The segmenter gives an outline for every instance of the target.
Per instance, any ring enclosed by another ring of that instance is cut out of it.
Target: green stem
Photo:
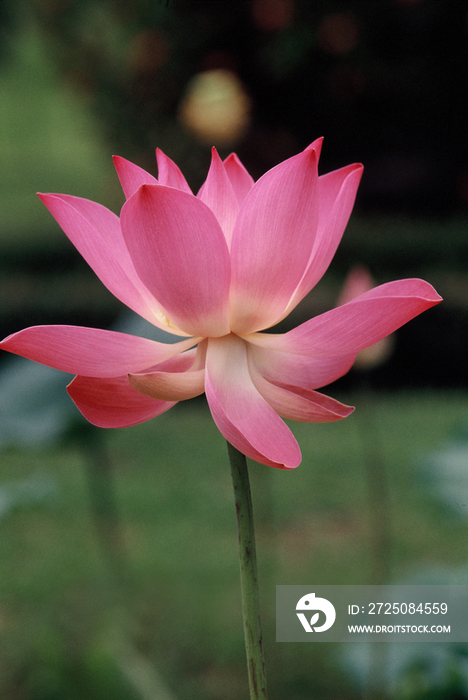
[[[265,665],[263,656],[262,637],[259,606],[258,580],[252,502],[246,457],[228,442],[228,448],[234,492],[238,529],[241,588],[245,643],[250,693],[250,700],[267,700]]]

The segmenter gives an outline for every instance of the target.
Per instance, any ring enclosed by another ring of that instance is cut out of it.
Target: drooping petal
[[[158,401],[143,395],[131,387],[126,376],[114,378],[94,378],[78,376],[67,387],[68,393],[84,417],[92,424],[104,428],[120,428],[135,425],[149,420],[160,415],[174,406],[175,402]]]
[[[161,313],[156,301],[137,274],[121,232],[119,218],[105,207],[92,201],[68,195],[46,194],[39,194],[40,198],[71,241],[99,278],[112,294],[142,317],[159,327],[168,330],[161,318]],[[174,329],[175,334],[184,335],[179,331]]]
[[[239,202],[224,166],[216,150],[213,147],[211,165],[208,175],[197,196],[202,201],[209,207],[216,217],[226,238],[228,246],[230,246],[233,230],[239,210]]]
[[[224,161],[225,170],[230,180],[238,200],[239,206],[241,206],[246,196],[254,184],[254,180],[235,153],[231,153]]]
[[[124,204],[121,215],[122,231],[138,275],[166,311],[171,323],[191,335],[218,336],[229,333],[228,302],[230,275],[230,265],[228,248],[222,231],[214,215],[206,205],[195,197],[173,188],[159,185],[144,185]]]
[[[192,195],[192,191],[178,166],[158,148],[156,151],[156,155],[158,166],[158,181],[160,184],[176,188],[188,193]]]
[[[211,412],[217,426],[226,439],[242,452],[253,459],[269,466],[292,468],[297,467],[301,460],[300,450],[294,437],[289,429],[254,386],[249,372],[246,342],[232,334],[223,338],[208,339],[205,376],[205,391]]]
[[[310,390],[314,390],[332,383],[347,373],[352,366],[355,359],[355,354],[343,355],[300,355],[273,349],[273,347],[261,347],[257,345],[250,344],[249,351],[256,368],[263,377],[274,384],[282,383]],[[273,336],[280,339],[279,344],[283,342],[281,336]]]
[[[284,311],[306,268],[313,246],[318,221],[317,192],[317,159],[315,149],[309,149],[278,165],[260,178],[247,195],[240,210],[233,234],[231,247],[232,269],[231,304],[231,329],[237,333],[247,333],[266,328],[274,324]]]
[[[362,165],[354,164],[319,177],[318,182],[318,194],[319,216],[317,228],[317,233],[311,255],[304,275],[293,295],[282,318],[286,316],[306,295],[319,281],[328,268],[334,256],[350,217],[355,202],[356,194],[363,171]]]
[[[196,345],[199,340],[192,338],[173,344],[159,343],[148,339],[113,331],[104,330],[75,326],[53,325],[31,327],[11,335],[0,343],[0,348],[40,363],[69,373],[91,377],[113,377],[125,375],[128,373],[149,370],[166,360]]]
[[[255,387],[277,413],[284,418],[304,422],[331,422],[343,419],[350,415],[354,409],[318,392],[286,384],[273,384],[262,377],[252,366],[250,371]]]
[[[141,185],[146,184],[158,184],[158,180],[152,175],[139,166],[119,156],[113,156],[114,165],[116,170],[126,198],[127,199],[134,194]]]
[[[383,284],[358,297],[352,301],[309,320],[291,331],[282,335],[261,333],[253,334],[247,337],[250,343],[286,352],[308,355],[323,356],[353,354],[385,337],[419,314],[440,302],[441,298],[429,283],[418,279],[407,279]]]

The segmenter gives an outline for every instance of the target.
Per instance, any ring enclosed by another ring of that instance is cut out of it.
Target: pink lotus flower
[[[283,418],[309,422],[336,421],[349,415],[353,409],[315,390],[346,374],[358,353],[441,300],[433,288],[423,280],[409,279],[384,284],[283,334],[261,333],[286,317],[323,276],[335,252],[351,213],[363,166],[355,164],[319,177],[316,169],[322,140],[316,141],[299,154],[272,168],[255,183],[234,153],[223,162],[214,149],[208,177],[196,197],[177,166],[158,149],[159,180],[123,158],[115,157],[115,166],[127,199],[119,217],[97,203],[68,195],[48,194],[39,196],[62,228],[108,289],[127,306],[158,327],[181,337],[180,343],[166,344],[117,332],[72,326],[34,326],[7,337],[0,345],[3,349],[76,375],[67,390],[84,417],[100,427],[123,427],[146,421],[170,409],[176,402],[205,393],[214,421],[227,440],[248,457],[271,467],[294,468],[302,461],[299,446]]]

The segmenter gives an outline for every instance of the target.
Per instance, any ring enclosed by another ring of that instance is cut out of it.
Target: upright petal
[[[113,377],[125,375],[130,372],[149,371],[162,362],[194,346],[200,340],[191,338],[174,344],[164,344],[147,339],[118,332],[75,326],[59,326],[37,326],[28,328],[11,335],[0,343],[0,348],[40,363],[69,373],[93,377]]]
[[[324,138],[322,137],[318,137],[320,138],[315,139],[312,143],[307,146],[305,150],[313,150],[315,151],[317,156],[317,161],[320,157]]]
[[[291,331],[282,335],[258,333],[247,336],[249,342],[263,347],[298,354],[319,356],[344,355],[354,354],[385,337],[419,314],[440,302],[441,298],[429,283],[418,279],[407,279],[383,284],[358,297],[352,301],[311,319]]]
[[[157,302],[145,286],[137,274],[121,232],[119,218],[105,207],[92,201],[68,195],[48,194],[39,194],[40,198],[71,241],[105,286],[117,298],[138,314],[158,327],[167,330],[167,327],[161,319],[161,314]],[[174,330],[175,334],[184,335],[180,331]]]
[[[68,393],[84,417],[92,424],[104,428],[120,428],[135,425],[149,420],[163,413],[176,404],[174,402],[158,401],[143,395],[131,387],[126,376],[114,378],[94,378],[78,376],[67,387]]]
[[[315,150],[309,149],[273,168],[257,181],[246,197],[240,211],[233,234],[231,250],[232,266],[231,313],[231,329],[237,333],[247,333],[266,328],[274,324],[285,310],[292,295],[301,280],[312,251],[318,219],[317,194],[317,159]]]
[[[142,168],[119,156],[113,156],[114,165],[116,170],[126,198],[127,200],[142,184],[158,184],[158,180],[153,176]]]
[[[210,209],[195,197],[172,187],[144,185],[123,206],[121,217],[122,231],[138,275],[166,311],[171,323],[190,335],[219,336],[229,333],[228,302],[230,275],[230,264],[227,244],[219,224]]]
[[[193,194],[186,180],[178,166],[158,148],[156,151],[156,155],[158,166],[158,180],[160,184],[176,188],[188,193]]]
[[[347,225],[355,202],[356,194],[363,171],[362,165],[354,164],[319,177],[318,182],[318,198],[319,216],[315,241],[306,270],[285,311],[283,318],[291,311],[320,280],[330,265]]]
[[[224,166],[216,150],[213,147],[211,165],[208,175],[197,196],[202,201],[209,207],[216,217],[226,238],[228,246],[230,246],[233,230],[239,210],[239,202]]]
[[[300,450],[294,437],[289,429],[254,386],[249,372],[246,342],[232,334],[224,338],[209,339],[206,359],[205,382],[205,392],[214,421],[225,438],[239,450],[253,459],[269,466],[292,468],[297,467],[301,460]]]
[[[241,206],[246,196],[254,184],[254,180],[248,172],[235,153],[231,153],[224,161],[224,166],[238,200],[239,206]]]

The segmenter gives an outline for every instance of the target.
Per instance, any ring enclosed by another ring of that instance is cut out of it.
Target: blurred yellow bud
[[[250,122],[250,100],[239,78],[231,71],[223,69],[205,71],[196,75],[189,83],[179,109],[179,120],[202,141],[210,145],[223,146],[228,146],[237,141],[245,134]]]

